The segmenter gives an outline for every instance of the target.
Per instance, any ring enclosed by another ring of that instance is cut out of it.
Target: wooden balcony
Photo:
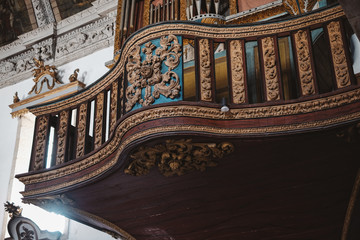
[[[16,176],[25,184],[24,201],[58,212],[119,237],[134,239],[278,239],[284,238],[305,239],[336,239],[356,234],[349,224],[351,217],[349,200],[359,164],[357,160],[357,146],[339,137],[347,128],[360,120],[360,89],[353,73],[349,50],[347,21],[341,8],[335,7],[286,20],[239,26],[206,25],[189,22],[164,22],[151,25],[132,34],[124,43],[118,62],[106,75],[80,93],[30,109],[37,117],[29,173]],[[224,100],[229,108],[227,112],[220,111]]]

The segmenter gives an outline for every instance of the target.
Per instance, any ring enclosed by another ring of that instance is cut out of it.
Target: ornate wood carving
[[[204,101],[212,101],[213,97],[212,96],[212,91],[211,66],[212,68],[211,63],[210,48],[209,41],[208,39],[200,39],[199,41],[199,45],[200,77],[200,90],[201,100]]]
[[[280,98],[280,92],[278,72],[276,64],[275,43],[275,39],[271,37],[267,37],[262,39],[261,38],[262,48],[263,61],[264,73],[265,86],[266,94],[266,100],[269,101],[279,100]]]
[[[145,44],[145,46],[142,50],[146,56],[145,60],[141,61],[140,50],[140,46],[136,46],[129,54],[126,66],[127,74],[127,78],[130,85],[126,90],[126,111],[130,111],[134,107],[136,103],[146,106],[150,105],[156,101],[154,100],[160,98],[160,94],[168,98],[174,99],[180,95],[181,86],[178,74],[173,71],[180,63],[181,51],[181,47],[176,36],[169,34],[171,35],[161,37],[160,42],[160,47],[156,47],[151,41]],[[166,72],[162,74],[162,64],[165,64],[169,68]],[[142,89],[145,89],[145,96],[142,96]],[[155,55],[152,54],[154,50]]]
[[[114,81],[112,85],[111,93],[110,98],[110,116],[109,129],[111,134],[114,130],[115,125],[117,120],[117,108],[118,104],[117,100],[118,94],[118,81]]]
[[[191,139],[183,139],[179,140],[166,140],[165,144],[160,144],[153,147],[146,147],[142,146],[131,155],[132,160],[128,167],[125,169],[125,173],[138,176],[147,174],[153,166],[157,165],[161,173],[165,176],[182,175],[195,170],[204,171],[208,167],[212,167],[217,165],[219,159],[225,155],[233,151],[234,147],[231,143],[225,142],[219,144],[211,143],[193,143]]]
[[[94,148],[96,149],[101,146],[103,139],[103,131],[104,111],[104,92],[100,92],[102,93],[99,93],[96,99],[96,111],[95,116],[94,135]]]
[[[39,170],[44,168],[44,161],[46,145],[46,140],[48,132],[49,117],[47,116],[41,116],[37,119],[38,125],[38,127],[36,133],[35,148],[35,152],[33,166],[33,170]]]
[[[246,102],[245,81],[244,59],[242,43],[240,40],[232,40],[230,43],[230,48],[231,66],[231,70],[232,92],[232,98],[233,103],[238,103],[236,104],[244,103]]]
[[[68,111],[65,110],[61,112],[59,118],[59,124],[57,133],[58,137],[57,151],[56,158],[56,166],[65,162],[66,140],[69,122],[69,111]]]
[[[85,153],[85,142],[87,126],[87,103],[82,103],[79,108],[78,114],[77,131],[77,137],[76,154],[76,158],[83,156]]]
[[[342,35],[339,21],[332,21],[331,23],[327,25],[331,50],[332,57],[335,74],[337,85],[338,88],[342,88],[351,85],[350,76],[348,65],[345,53],[344,44],[342,39]]]
[[[294,34],[296,51],[298,69],[299,73],[300,82],[302,93],[303,96],[315,94],[315,86],[314,75],[312,67],[310,51],[309,44],[309,39],[308,32],[303,30],[300,30]]]

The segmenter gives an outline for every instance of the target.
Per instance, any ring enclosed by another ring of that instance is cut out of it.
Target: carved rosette
[[[68,127],[69,113],[68,111],[62,111],[60,114],[59,125],[57,133],[58,137],[57,151],[56,160],[56,165],[58,165],[64,163],[65,159],[66,139],[67,131]]]
[[[145,55],[145,59],[142,60],[140,53],[141,47],[137,46],[133,48],[128,57],[128,61],[126,65],[127,74],[127,78],[129,85],[126,90],[126,111],[130,111],[137,103],[143,106],[147,106],[152,104],[162,95],[167,98],[174,99],[180,96],[181,85],[180,84],[180,79],[177,73],[173,71],[180,63],[181,51],[181,47],[176,36],[172,35],[160,37],[160,46],[156,47],[151,41],[146,43],[142,51]],[[162,67],[163,63],[168,69],[164,74],[162,71]]]
[[[80,106],[78,114],[77,134],[76,156],[76,158],[83,156],[85,153],[85,141],[86,133],[87,107],[87,103],[82,103]]]
[[[276,59],[274,43],[274,38],[270,37],[266,37],[266,38],[261,39],[262,47],[263,60],[264,70],[265,81],[266,91],[266,100],[269,101],[279,100],[280,98],[280,92],[278,75],[276,63]]]
[[[308,35],[307,31],[300,30],[294,34],[295,40],[296,53],[300,80],[302,93],[303,96],[315,94],[315,87],[313,71],[311,61],[310,51],[309,46]]]
[[[233,97],[233,103],[238,103],[236,104],[245,103],[246,99],[245,86],[245,81],[244,62],[243,49],[242,44],[240,40],[234,40],[230,42],[231,69],[232,93]]]
[[[46,144],[46,139],[48,130],[48,126],[49,122],[48,116],[42,116],[38,118],[38,128],[36,133],[35,148],[35,153],[33,166],[33,170],[39,170],[44,168],[44,160]]]
[[[98,94],[96,100],[96,109],[95,118],[94,137],[94,148],[96,149],[101,146],[103,137],[103,127],[104,107],[104,93],[102,92]]]
[[[200,65],[200,82],[201,100],[204,101],[212,101],[212,90],[211,69],[211,64],[210,49],[209,40],[207,39],[201,39],[199,42]]]
[[[114,130],[117,118],[117,106],[118,86],[118,82],[116,81],[114,81],[112,85],[111,93],[110,98],[110,121],[109,126],[110,132],[111,134]]]
[[[144,175],[148,173],[153,166],[157,165],[161,173],[165,176],[182,175],[196,170],[199,171],[204,171],[208,167],[213,167],[217,165],[219,159],[230,153],[234,150],[234,146],[231,143],[225,142],[217,144],[215,143],[193,143],[191,139],[182,139],[180,140],[166,140],[165,144],[160,144],[153,147],[142,146],[133,152],[130,156],[132,160],[125,170],[125,173],[136,176]]]
[[[346,58],[343,40],[342,39],[341,29],[340,26],[340,22],[336,21],[332,21],[327,27],[328,31],[331,50],[337,85],[338,88],[342,88],[350,85],[351,84],[350,79],[350,75]]]

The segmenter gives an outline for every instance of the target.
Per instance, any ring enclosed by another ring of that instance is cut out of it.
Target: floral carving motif
[[[262,44],[263,57],[264,65],[266,92],[266,97],[267,101],[279,100],[280,98],[279,84],[276,63],[276,59],[274,45],[274,39],[271,37],[266,37],[261,40]]]
[[[103,138],[103,129],[104,103],[104,93],[102,92],[100,93],[99,93],[96,99],[96,111],[95,122],[94,143],[94,147],[95,149],[101,146]]]
[[[315,93],[315,88],[314,79],[309,47],[308,36],[307,32],[302,30],[299,30],[299,31],[295,33],[295,41],[296,51],[298,63],[299,74],[302,92],[302,95],[310,95]]]
[[[34,231],[30,230],[27,228],[23,226],[22,228],[22,232],[20,234],[21,240],[33,240],[35,239],[35,235],[34,237],[35,234]]]
[[[43,168],[44,162],[44,158],[46,142],[46,138],[48,127],[48,117],[44,116],[42,116],[38,118],[38,128],[36,133],[36,137],[35,152],[33,170],[39,170]]]
[[[129,85],[126,90],[126,111],[130,111],[135,105],[137,102],[143,106],[147,106],[151,104],[162,95],[168,98],[174,99],[179,96],[180,90],[181,89],[179,77],[173,70],[180,64],[181,46],[178,41],[177,37],[173,35],[166,36],[168,37],[163,36],[160,40],[160,47],[156,47],[151,41],[145,44],[145,46],[142,50],[145,55],[145,59],[141,62],[140,49],[140,45],[133,48],[128,57],[128,61],[126,67]],[[165,64],[169,70],[162,74],[162,64]],[[145,94],[143,97],[142,90],[145,89]],[[155,55],[152,54],[154,50]]]
[[[212,97],[211,70],[211,64],[210,51],[209,40],[207,39],[201,39],[199,42],[200,65],[200,76],[201,96],[201,100],[204,101],[212,101]]]
[[[203,171],[208,167],[212,167],[217,165],[218,159],[223,157],[224,155],[233,152],[234,147],[231,143],[225,142],[219,144],[211,143],[193,143],[191,139],[183,139],[179,140],[166,140],[165,144],[160,144],[153,147],[146,147],[142,146],[131,155],[132,161],[125,170],[125,173],[138,176],[147,174],[153,166],[157,165],[161,173],[165,176],[182,175],[195,170]]]
[[[117,106],[118,102],[117,98],[118,94],[118,81],[114,81],[112,85],[111,95],[110,96],[111,100],[110,105],[110,122],[109,126],[110,132],[111,134],[114,130],[117,118]]]
[[[59,126],[57,133],[58,137],[57,151],[56,160],[56,165],[58,165],[64,163],[65,159],[65,153],[66,135],[67,131],[68,127],[67,128],[68,124],[69,112],[65,110],[60,113]]]
[[[245,90],[245,77],[244,68],[243,51],[242,44],[240,40],[234,40],[230,42],[230,51],[231,61],[232,91],[233,103],[238,103],[236,104],[245,103],[246,99]]]
[[[85,142],[86,132],[87,112],[87,103],[82,103],[80,106],[78,115],[77,134],[77,140],[76,153],[76,157],[80,157],[84,155],[85,151]]]
[[[345,52],[340,26],[340,22],[336,21],[333,21],[327,26],[329,34],[329,38],[332,56],[334,67],[337,85],[338,88],[340,88],[348,86],[351,84],[350,80],[350,76],[347,62]]]

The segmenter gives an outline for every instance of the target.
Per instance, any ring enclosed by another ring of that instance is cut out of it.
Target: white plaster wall
[[[33,220],[42,228],[46,228],[46,223],[53,221],[62,221],[61,226],[65,220],[49,220],[49,216],[44,220],[45,213],[37,208],[21,203],[21,195],[18,193],[23,190],[23,184],[13,177],[17,174],[28,171],[31,150],[33,131],[33,124],[34,118],[32,114],[28,114],[21,119],[12,119],[10,114],[11,110],[8,105],[12,103],[14,93],[17,91],[20,99],[26,98],[28,92],[34,84],[31,78],[15,85],[0,89],[0,131],[2,135],[0,138],[0,201],[0,205],[9,200],[24,208],[23,215]],[[113,47],[100,50],[83,58],[61,66],[56,66],[63,82],[68,83],[68,78],[76,68],[80,68],[79,79],[88,85],[95,81],[109,70],[103,65],[113,57]],[[63,239],[92,240],[109,240],[113,238],[107,234],[88,227],[82,224],[73,221],[65,222],[63,233],[68,232]],[[4,239],[8,218],[4,215],[4,211],[0,211],[0,231],[1,229],[0,239]],[[47,229],[52,231],[55,229]],[[10,184],[13,187],[9,188]]]

